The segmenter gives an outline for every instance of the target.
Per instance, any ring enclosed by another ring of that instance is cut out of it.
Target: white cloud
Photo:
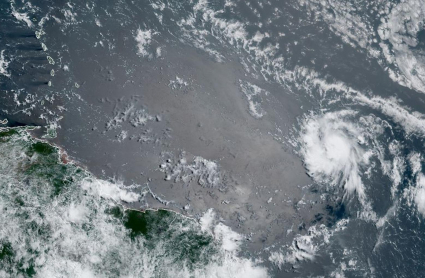
[[[349,119],[355,112],[348,110],[337,112],[322,115],[312,116],[305,119],[302,125],[302,130],[300,138],[301,152],[307,171],[316,181],[323,183],[329,183],[335,186],[343,186],[346,191],[350,194],[357,192],[360,198],[365,198],[364,186],[360,176],[360,170],[361,166],[369,162],[364,156],[365,152],[363,148],[359,143],[359,139],[362,134],[361,130],[354,124]]]
[[[81,183],[81,188],[87,191],[92,195],[116,201],[123,201],[129,203],[138,201],[141,196],[137,193],[128,191],[122,188],[117,184],[102,180],[98,179],[86,178]]]
[[[4,54],[5,49],[0,52],[0,74],[6,76],[6,77],[10,77],[10,73],[8,73],[8,66],[10,62],[11,61],[6,61]]]
[[[135,39],[137,43],[138,51],[138,55],[139,55],[143,57],[152,57],[153,53],[150,53],[148,49],[152,41],[152,36],[156,34],[156,33],[151,30],[144,30],[138,29],[136,33]]]
[[[21,168],[38,161],[30,161],[25,153],[28,147],[33,141],[29,135],[25,134],[20,137],[0,144],[0,190],[0,241],[9,243],[15,255],[12,259],[13,264],[3,265],[0,275],[7,277],[6,271],[13,277],[19,276],[18,269],[34,267],[37,277],[104,277],[112,274],[118,277],[200,277],[211,278],[226,277],[241,278],[248,277],[259,278],[268,277],[267,269],[255,262],[239,255],[240,240],[241,236],[219,221],[211,210],[201,222],[175,214],[166,229],[171,230],[171,238],[156,238],[154,246],[147,246],[143,237],[132,240],[122,218],[114,216],[108,212],[117,207],[121,201],[130,202],[138,201],[140,195],[130,191],[122,184],[98,179],[71,163],[58,170],[64,172],[67,182],[57,195],[51,180],[41,175],[25,175]],[[189,259],[182,258],[176,252],[175,240],[185,236],[188,231],[212,241],[206,251],[207,262],[189,266]],[[41,171],[50,171],[51,163],[45,168],[37,169]],[[55,178],[65,178],[56,172],[52,172]],[[45,156],[34,156],[33,160],[45,159]],[[39,168],[45,165],[39,162]]]
[[[422,173],[420,174],[419,174],[417,178],[416,187],[414,191],[414,201],[417,207],[417,209],[424,217],[425,215],[425,177]]]

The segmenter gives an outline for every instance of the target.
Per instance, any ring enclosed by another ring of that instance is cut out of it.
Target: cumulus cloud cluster
[[[369,162],[366,153],[361,144],[364,139],[361,130],[352,122],[348,120],[355,112],[348,110],[341,111],[312,117],[305,118],[302,128],[303,130],[300,138],[301,146],[301,152],[308,174],[314,179],[319,182],[336,186],[340,185],[350,194],[356,192],[360,198],[365,198],[365,189],[360,174],[361,167]]]

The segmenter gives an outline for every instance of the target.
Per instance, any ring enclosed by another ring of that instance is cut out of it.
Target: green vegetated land
[[[22,237],[29,242],[20,243],[14,242],[6,237],[0,238],[0,262],[4,271],[24,277],[31,277],[37,274],[40,263],[36,261],[41,255],[38,250],[32,250],[31,237],[40,238],[46,242],[53,236],[54,231],[48,221],[30,221],[33,211],[42,220],[46,218],[48,214],[44,215],[43,205],[28,211],[28,206],[43,204],[48,208],[49,203],[55,203],[58,207],[68,205],[73,199],[86,198],[91,202],[103,202],[104,211],[89,211],[90,215],[103,214],[110,215],[114,220],[110,220],[110,225],[122,225],[125,229],[129,241],[142,246],[141,252],[148,250],[158,250],[159,245],[163,254],[175,264],[180,263],[189,269],[205,265],[209,262],[212,256],[218,252],[218,247],[210,234],[201,231],[199,224],[194,220],[168,210],[150,210],[140,211],[127,209],[119,202],[113,203],[87,195],[80,186],[81,182],[85,179],[96,179],[91,174],[72,163],[65,164],[61,162],[59,155],[59,149],[47,143],[33,139],[24,128],[0,130],[0,155],[10,156],[10,152],[24,153],[25,157],[19,156],[19,161],[0,164],[0,172],[10,176],[8,183],[21,183],[4,197],[0,191],[0,197],[9,202],[10,210],[16,214],[12,217],[22,217],[18,223],[22,226]],[[95,228],[89,222],[80,227],[89,233]],[[21,256],[22,243],[25,246],[29,259]],[[7,221],[7,211],[4,215],[2,221]],[[99,205],[87,208],[91,210],[95,207],[103,207]],[[47,248],[43,252],[50,252]],[[9,186],[5,183],[1,186]]]

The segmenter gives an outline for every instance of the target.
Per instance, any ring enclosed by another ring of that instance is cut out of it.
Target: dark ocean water
[[[0,2],[0,119],[4,128],[0,133],[1,164],[0,227],[0,276],[13,277],[423,277],[425,269],[421,261],[424,255],[425,179],[423,172],[424,158],[425,114],[424,5],[420,0],[396,1],[231,1],[143,1],[41,1],[9,0]],[[51,149],[47,144],[37,151],[38,139],[58,147]],[[168,209],[142,213],[145,209]]]

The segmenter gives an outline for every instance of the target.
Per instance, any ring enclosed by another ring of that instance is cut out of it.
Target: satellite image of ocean
[[[425,0],[21,0],[0,0],[0,278],[68,278],[175,278],[398,277],[425,278]]]

